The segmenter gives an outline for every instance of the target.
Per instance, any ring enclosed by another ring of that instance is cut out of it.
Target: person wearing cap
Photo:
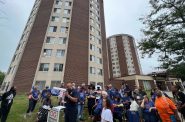
[[[2,95],[1,110],[1,115],[0,113],[1,117],[0,115],[1,119],[1,122],[6,122],[6,120],[8,116],[10,110],[13,103],[13,100],[16,95],[16,87],[12,86],[14,87],[10,87],[12,88],[7,92],[6,92]]]

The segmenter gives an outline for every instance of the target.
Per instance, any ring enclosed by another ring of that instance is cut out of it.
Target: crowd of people
[[[93,122],[121,122],[125,121],[132,122],[183,122],[183,118],[185,118],[185,94],[180,91],[180,86],[176,85],[172,87],[173,98],[171,98],[165,93],[156,88],[151,91],[150,95],[145,92],[140,86],[134,90],[130,89],[130,88],[126,83],[122,83],[121,88],[119,89],[114,88],[111,84],[107,85],[104,89],[100,87],[96,87],[92,84],[87,86],[84,84],[77,86],[73,83],[67,83],[66,85],[62,84],[60,88],[65,88],[66,90],[63,95],[65,97],[58,97],[58,105],[65,106],[64,113],[64,118],[65,122],[73,122],[86,121],[84,114],[84,108],[87,107],[89,120]],[[36,86],[32,88],[31,92],[26,95],[28,95],[29,103],[28,108],[26,112],[25,118],[33,112],[37,103],[39,98],[43,105],[52,107],[52,101],[51,96],[55,94],[52,94],[52,90],[47,87],[40,92]],[[8,114],[5,115],[4,112],[6,107],[5,106],[7,103],[11,105],[15,96],[15,88],[13,87],[9,92],[5,93],[2,98],[1,111],[1,121],[5,122]],[[39,109],[38,116],[38,122],[43,122],[47,121],[47,117],[48,111],[43,111],[46,109]],[[6,109],[7,113],[9,112],[11,106]],[[2,102],[6,99],[6,103]]]

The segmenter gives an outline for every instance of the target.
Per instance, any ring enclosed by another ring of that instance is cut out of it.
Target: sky
[[[6,72],[9,66],[17,46],[27,21],[35,0],[0,0],[0,43],[1,41],[0,48],[0,70]],[[143,26],[139,18],[145,15],[149,12],[150,8],[148,2],[148,0],[104,0],[106,31],[107,37],[108,37],[115,34],[128,34],[132,35],[135,39],[136,40],[136,44],[140,41],[142,37],[144,37],[141,31],[139,30],[141,30]],[[156,66],[157,67],[159,66],[159,63],[157,61],[157,56],[150,58],[144,57],[146,58],[141,58],[141,55],[139,51],[139,53],[140,61],[142,70],[144,74],[150,73],[154,71]]]

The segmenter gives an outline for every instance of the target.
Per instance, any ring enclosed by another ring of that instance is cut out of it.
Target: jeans
[[[117,119],[120,121],[118,122],[122,122],[122,113],[118,112],[113,112],[113,122],[116,122],[116,118]]]
[[[94,104],[88,104],[88,110],[89,116],[90,116],[94,115],[93,111],[94,113],[94,107],[93,109]]]
[[[176,119],[174,115],[172,115],[170,116],[171,122],[176,122]]]
[[[143,119],[144,117],[145,122],[157,122],[158,120],[157,115],[156,117],[155,113],[144,112],[143,115]]]
[[[37,101],[38,100],[30,99],[29,100],[29,105],[27,111],[27,113],[33,112],[35,108]]]
[[[139,122],[140,121],[139,112],[137,111],[130,111],[128,112],[129,122]]]
[[[83,118],[83,114],[84,106],[83,104],[78,104],[78,119],[79,119]]]

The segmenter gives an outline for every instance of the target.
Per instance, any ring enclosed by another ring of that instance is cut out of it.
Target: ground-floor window
[[[38,90],[42,91],[45,87],[46,81],[36,81],[35,84],[35,86],[38,86]]]

